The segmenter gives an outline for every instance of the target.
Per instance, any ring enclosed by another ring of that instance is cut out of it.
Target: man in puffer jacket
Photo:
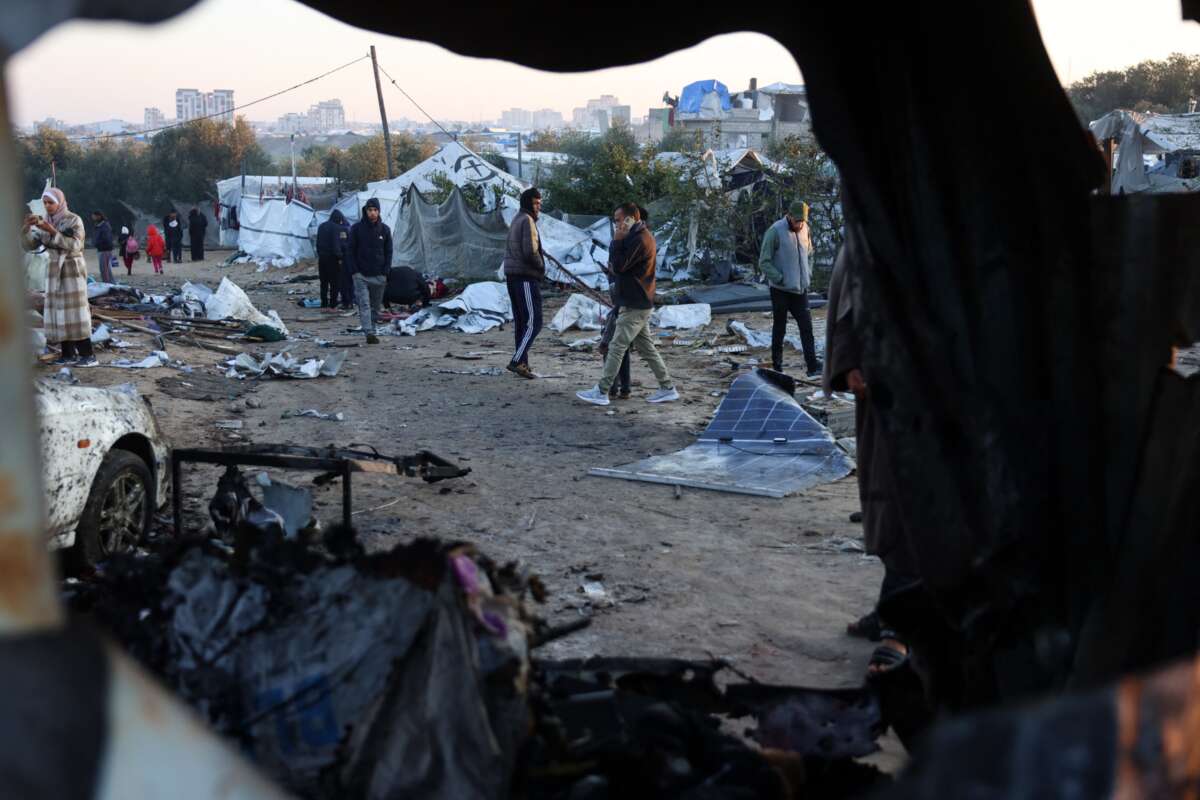
[[[376,333],[393,252],[392,230],[381,220],[381,207],[377,198],[370,198],[364,206],[361,219],[351,227],[348,245],[344,257],[352,275],[362,328],[368,344],[379,344]]]
[[[539,283],[545,278],[544,255],[536,223],[541,209],[541,195],[537,188],[529,188],[520,195],[520,210],[510,226],[503,265],[514,321],[515,352],[507,368],[521,377],[531,379],[537,377],[528,367],[528,352],[542,325],[542,300]]]

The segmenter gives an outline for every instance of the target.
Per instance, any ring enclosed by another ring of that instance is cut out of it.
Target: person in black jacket
[[[112,265],[113,249],[113,234],[111,226],[102,212],[98,210],[92,212],[91,216],[95,226],[94,230],[93,239],[98,255],[100,278],[104,283],[113,283]]]
[[[515,352],[506,368],[523,378],[536,378],[528,365],[528,351],[542,327],[542,300],[539,283],[545,278],[544,254],[536,222],[540,214],[542,199],[538,188],[529,188],[520,195],[520,211],[514,218],[509,230],[503,267],[514,320]]]
[[[191,261],[202,261],[204,257],[204,239],[207,226],[207,218],[194,206],[189,214],[188,227],[191,251]]]
[[[376,333],[393,252],[392,234],[390,228],[382,221],[380,204],[377,198],[370,198],[363,207],[361,220],[352,226],[345,258],[352,275],[362,328],[368,344],[379,344]]]
[[[317,236],[317,248],[321,303],[321,308],[337,308],[343,289],[342,274],[346,248],[349,242],[350,228],[346,223],[344,216],[340,210],[334,209],[329,219],[318,227]],[[342,303],[346,304],[350,303],[350,297],[341,297]]]
[[[384,306],[394,305],[411,306],[417,305],[423,308],[429,304],[431,294],[429,285],[424,276],[416,270],[408,266],[394,267],[389,271],[384,298]]]
[[[172,210],[165,217],[163,221],[163,232],[170,263],[182,263],[183,226],[176,211]]]

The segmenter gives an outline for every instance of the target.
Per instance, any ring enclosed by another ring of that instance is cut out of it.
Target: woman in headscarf
[[[47,283],[43,314],[45,335],[49,343],[61,345],[61,354],[54,364],[86,367],[97,366],[90,338],[92,333],[84,255],[85,233],[82,219],[69,210],[64,193],[59,188],[49,188],[41,195],[47,218],[31,215],[26,216],[22,229],[22,246],[30,252],[45,247],[49,255]]]

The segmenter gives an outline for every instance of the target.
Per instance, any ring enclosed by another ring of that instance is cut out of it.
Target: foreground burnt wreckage
[[[1200,617],[1197,533],[1200,528],[1200,382],[1166,369],[1172,345],[1200,341],[1200,197],[1097,196],[1106,179],[1100,153],[1077,121],[1048,62],[1029,5],[920,3],[872,8],[812,2],[764,31],[792,50],[805,76],[816,136],[837,165],[871,259],[855,276],[864,354],[921,580],[890,611],[911,621],[931,696],[951,721],[932,728],[894,796],[1172,796],[1197,785],[1200,691],[1194,666]],[[0,430],[0,569],[0,672],[7,690],[0,720],[4,776],[19,796],[273,797],[279,791],[200,728],[121,654],[91,633],[65,629],[42,536],[34,417],[19,316],[18,269],[0,270],[0,362],[7,378],[0,387],[10,424]],[[615,47],[579,48],[557,36],[565,24],[591,22],[597,9],[582,4],[520,19],[521,36],[507,7],[474,8],[473,25],[447,26],[441,9],[381,8],[308,0],[306,4],[351,24],[431,41],[461,53],[567,72],[651,59],[722,32],[747,29],[745,16],[669,5],[654,8],[674,24]],[[158,20],[192,6],[191,0],[51,5],[19,0],[6,5],[3,43],[10,54],[67,15]],[[657,754],[636,786],[654,797],[654,776],[693,774],[740,760],[715,761],[701,736],[685,758]],[[389,744],[405,740],[381,734],[367,759],[352,748],[333,777],[379,787]],[[195,548],[165,574],[224,584],[228,565]],[[0,216],[19,217],[9,127],[4,124]],[[314,570],[341,570],[356,580],[371,561],[345,554]],[[655,742],[679,723],[674,710],[634,730]],[[295,733],[262,733],[282,744],[322,730],[319,718]],[[217,724],[270,728],[216,706]],[[448,551],[430,559],[445,586],[446,560],[470,555]],[[596,797],[627,786],[600,774]],[[1183,17],[1200,20],[1200,1],[1183,0]],[[305,687],[284,684],[276,703],[286,703]],[[1169,670],[1145,681],[1124,676],[1162,667]],[[675,791],[676,796],[772,796],[746,795]]]

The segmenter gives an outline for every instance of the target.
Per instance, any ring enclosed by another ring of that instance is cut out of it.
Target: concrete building
[[[178,88],[176,92],[176,119],[182,122],[203,117],[214,116],[218,121],[233,122],[234,117],[233,110],[235,106],[233,89],[220,89],[205,93],[193,88]]]
[[[533,124],[533,113],[529,110],[518,108],[512,108],[502,112],[500,121],[501,127],[517,130],[528,130],[532,128]]]
[[[65,121],[52,117],[48,117],[45,119],[34,123],[34,130],[47,129],[57,131],[63,131],[68,127]]]
[[[307,117],[310,130],[317,132],[325,132],[345,128],[345,112],[340,99],[332,99],[320,102],[310,108]]]
[[[606,130],[615,119],[622,118],[628,123],[630,119],[630,108],[626,106],[620,106],[617,96],[604,94],[597,98],[588,100],[586,106],[582,108],[574,108],[572,116],[572,127],[580,129],[595,130]]]
[[[768,142],[789,136],[812,137],[811,123],[804,85],[776,83],[761,88],[757,87],[757,80],[752,78],[748,89],[730,96],[731,108],[716,116],[682,113],[675,114],[675,125],[689,131],[703,132],[705,146],[717,149],[742,148],[764,149]]]
[[[143,129],[148,130],[163,127],[166,123],[165,117],[162,111],[156,107],[148,107],[144,109]]]
[[[564,119],[561,113],[552,109],[545,108],[533,112],[531,128],[534,130],[557,129],[564,127]]]
[[[175,96],[176,106],[176,119],[182,122],[204,116],[204,95],[198,90],[190,88],[178,88]]]
[[[275,131],[283,133],[298,133],[306,130],[307,122],[307,115],[302,113],[290,112],[279,117],[275,127]]]

